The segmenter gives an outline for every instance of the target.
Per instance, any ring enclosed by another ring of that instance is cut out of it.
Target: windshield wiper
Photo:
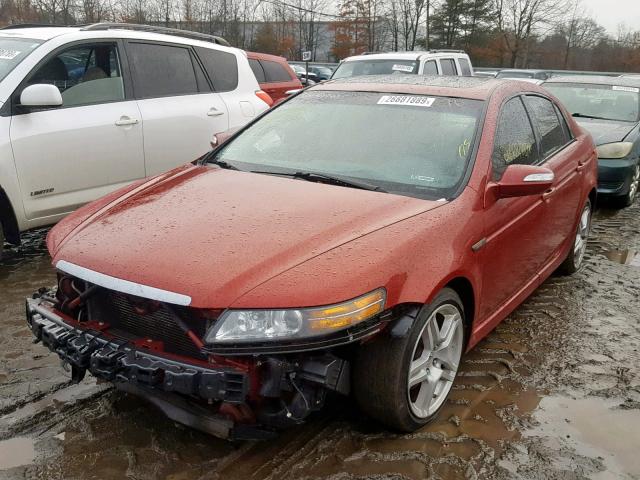
[[[379,186],[360,181],[353,180],[321,173],[299,171],[293,172],[258,171],[252,171],[252,173],[266,174],[279,176],[283,176],[302,179],[307,181],[330,184],[335,185],[361,189],[386,193],[386,191]]]
[[[607,117],[595,116],[579,113],[573,113],[572,115],[573,117],[582,118],[596,119],[611,120],[615,120]]]
[[[220,167],[220,168],[232,170],[240,170],[239,168],[233,165],[232,165],[225,161],[216,159],[215,157],[208,159],[204,159],[203,163],[207,163],[214,164]]]

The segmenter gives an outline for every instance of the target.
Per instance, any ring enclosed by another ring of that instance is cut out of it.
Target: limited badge
[[[384,105],[416,106],[423,107],[431,107],[435,100],[436,99],[432,97],[416,96],[394,95],[385,95],[378,100],[377,104]]]

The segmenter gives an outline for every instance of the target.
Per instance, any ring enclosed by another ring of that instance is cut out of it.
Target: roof
[[[516,69],[508,68],[506,69],[498,69],[497,71],[500,73],[506,72],[508,73],[512,72],[533,73],[543,72],[547,73],[550,71],[543,69]]]
[[[247,51],[247,57],[251,59],[269,60],[274,61],[280,63],[284,62],[285,63],[288,61],[285,57],[269,54],[259,52]]]
[[[496,88],[506,84],[512,85],[520,83],[525,87],[531,86],[522,82],[481,77],[405,75],[395,74],[391,75],[376,75],[349,77],[328,81],[310,88],[315,91],[357,91],[440,95],[482,100],[488,99]]]
[[[579,75],[575,76],[571,76],[553,77],[545,81],[544,84],[553,83],[569,83],[592,84],[635,87],[640,88],[640,76],[636,77],[631,76],[625,77],[597,76],[595,75]]]
[[[408,52],[396,52],[376,53],[352,56],[344,59],[343,61],[355,61],[378,60],[411,60],[415,61],[424,56],[433,57],[448,56],[446,57],[467,55],[465,52],[459,51],[410,51]]]
[[[16,37],[41,40],[48,40],[57,36],[69,33],[73,33],[79,31],[81,27],[34,27],[30,28],[7,28],[0,30],[0,37]]]

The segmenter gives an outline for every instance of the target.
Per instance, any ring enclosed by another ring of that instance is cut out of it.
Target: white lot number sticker
[[[22,52],[18,51],[12,50],[8,50],[0,48],[0,59],[12,60],[13,59]]]
[[[408,106],[431,107],[435,100],[436,99],[432,97],[414,96],[388,95],[384,95],[378,100],[377,104],[382,105],[393,105]]]
[[[411,72],[412,72],[414,67],[410,65],[394,64],[392,67],[392,71]]]
[[[622,91],[636,93],[640,93],[640,88],[635,87],[619,86],[614,86],[613,85],[612,90],[617,91]]]

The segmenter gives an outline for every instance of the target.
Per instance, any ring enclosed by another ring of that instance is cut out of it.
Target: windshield
[[[37,47],[44,42],[39,40],[20,38],[6,38],[0,38],[0,81],[4,79],[9,73]]]
[[[496,76],[496,78],[505,78],[509,79],[510,77],[511,79],[518,78],[534,78],[534,74],[529,72],[514,72],[510,71],[508,72],[499,72]]]
[[[456,192],[462,181],[472,154],[475,134],[483,107],[482,101],[455,98],[414,95],[395,95],[367,92],[343,92],[309,91],[301,94],[273,110],[219,150],[215,158],[218,162],[225,162],[243,170],[278,172],[313,172],[361,181],[389,192],[430,199],[449,198]]]
[[[557,97],[573,115],[598,117],[606,119],[621,121],[637,121],[640,113],[639,108],[640,88],[624,86],[620,86],[574,83],[545,83],[544,87]]]
[[[414,74],[418,73],[418,62],[411,60],[375,60],[361,60],[344,62],[339,65],[332,77],[333,79],[365,75],[384,75],[396,73],[403,74]]]

